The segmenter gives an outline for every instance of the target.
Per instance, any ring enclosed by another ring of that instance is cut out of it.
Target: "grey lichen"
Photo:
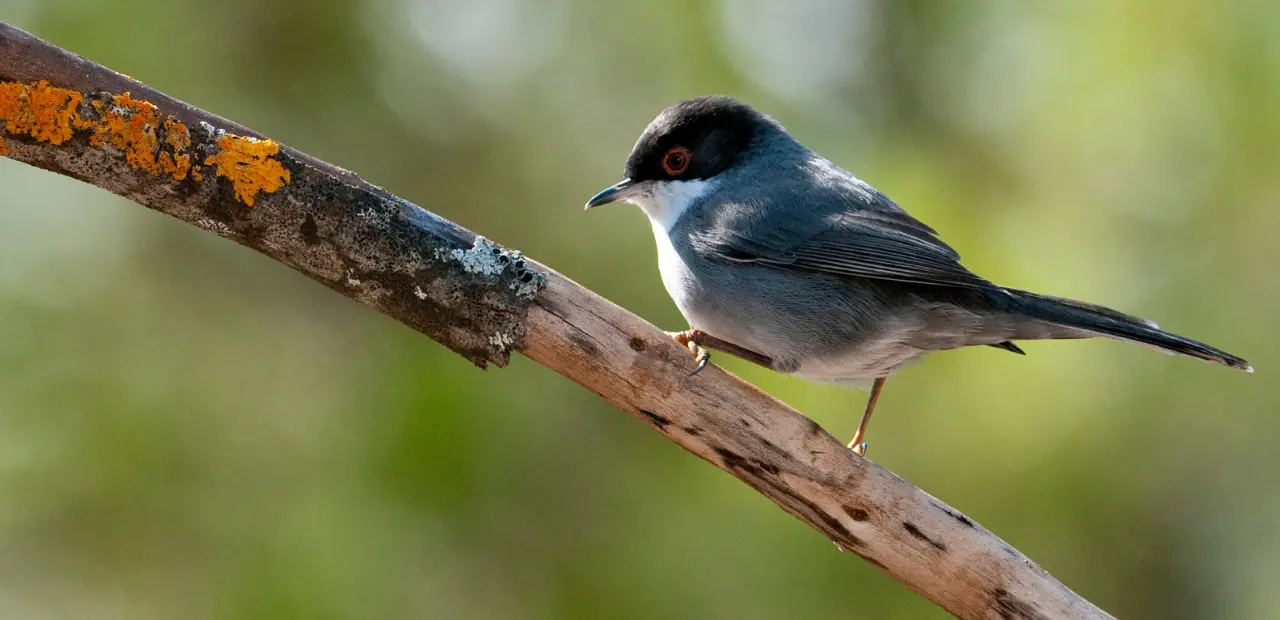
[[[522,299],[529,300],[533,299],[545,284],[547,280],[547,276],[543,273],[526,269],[525,273],[518,276],[516,281],[511,283],[510,287]],[[526,280],[526,275],[530,277]]]
[[[517,343],[518,339],[515,335],[499,332],[489,336],[489,343],[499,351],[505,351],[511,346]]]
[[[464,270],[470,273],[476,273],[488,277],[495,277],[502,273],[508,261],[503,263],[501,259],[508,251],[480,235],[476,235],[472,248],[466,250],[460,249],[453,249],[449,251],[449,257],[461,264]]]
[[[525,260],[521,252],[500,246],[481,235],[477,235],[470,249],[455,249],[440,253],[442,259],[446,257],[460,264],[465,271],[481,275],[487,278],[496,278],[502,276],[510,267],[511,281],[508,287],[522,300],[532,300],[545,284],[547,280],[546,274],[537,271]]]
[[[194,225],[223,237],[233,237],[235,234],[233,229],[225,223],[211,218],[204,217],[195,220]]]
[[[203,120],[199,122],[200,127],[208,134],[210,138],[215,139],[221,137],[226,134],[225,130],[219,129],[207,122]]]

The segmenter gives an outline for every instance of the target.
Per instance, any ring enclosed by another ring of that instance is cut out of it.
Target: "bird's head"
[[[618,201],[628,201],[641,207],[651,219],[669,228],[690,204],[710,191],[724,173],[744,163],[752,151],[759,146],[761,137],[783,131],[776,122],[735,99],[725,96],[706,96],[678,102],[667,108],[652,121],[639,138],[627,159],[622,180],[597,194],[586,203],[587,209]]]

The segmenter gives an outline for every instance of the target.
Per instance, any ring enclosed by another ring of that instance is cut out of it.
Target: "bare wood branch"
[[[959,512],[851,451],[803,415],[714,366],[690,377],[690,355],[657,328],[551,270],[365,182],[353,174],[262,138],[248,129],[188,105],[6,25],[0,24],[0,155],[88,182],[251,248],[420,331],[480,365],[507,363],[510,350],[518,351],[590,389],[696,455],[730,473],[849,552],[856,554],[961,619],[1021,619],[1110,618],[1000,539]]]

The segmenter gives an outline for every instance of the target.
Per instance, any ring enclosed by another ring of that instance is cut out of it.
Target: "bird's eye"
[[[671,176],[678,176],[684,173],[688,169],[690,162],[690,151],[684,147],[678,146],[670,149],[664,156],[662,161],[662,165],[666,173]]]

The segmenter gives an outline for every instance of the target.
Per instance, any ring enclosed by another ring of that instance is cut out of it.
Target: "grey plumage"
[[[884,377],[928,352],[976,345],[994,346],[1020,353],[1013,340],[1109,337],[1251,371],[1245,360],[1204,344],[1160,330],[1154,323],[1099,306],[997,286],[962,267],[957,253],[930,228],[866,183],[798,143],[777,122],[729,98],[711,97],[678,102],[657,118],[640,138],[627,164],[628,179],[597,197],[588,206],[623,198],[641,205],[653,223],[664,285],[692,327],[774,359],[774,369],[819,381],[842,383]]]

